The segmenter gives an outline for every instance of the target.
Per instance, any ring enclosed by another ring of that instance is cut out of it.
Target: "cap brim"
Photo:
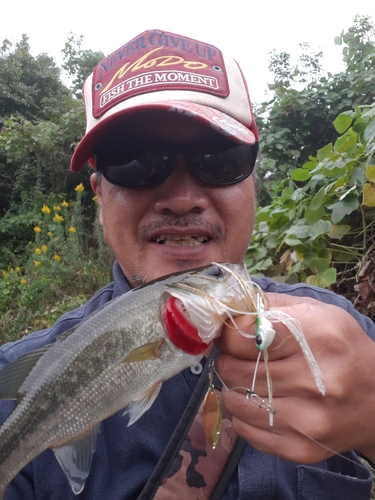
[[[131,107],[125,107],[121,110],[121,103],[107,113],[107,116],[100,118],[97,123],[83,138],[78,145],[72,157],[70,168],[77,173],[94,154],[96,145],[104,134],[119,123],[124,121],[130,120],[133,115],[141,112],[150,111],[166,111],[164,112],[183,114],[188,118],[199,122],[237,143],[251,145],[255,144],[257,140],[253,132],[238,121],[222,112],[210,107],[186,101],[177,101],[170,100],[151,103],[146,103]]]

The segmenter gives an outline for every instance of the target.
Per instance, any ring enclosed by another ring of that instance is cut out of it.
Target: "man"
[[[90,183],[97,196],[105,239],[115,254],[114,280],[82,307],[63,316],[51,329],[38,332],[16,343],[5,345],[0,352],[1,367],[26,352],[54,341],[55,336],[69,329],[108,301],[138,285],[164,275],[216,262],[242,263],[251,236],[256,204],[253,174],[258,137],[245,80],[237,64],[213,46],[178,35],[154,30],[139,35],[100,63],[85,83],[84,92],[88,129],[72,158],[71,169],[76,172],[89,160],[95,168]],[[135,424],[126,428],[127,418],[120,413],[102,422],[90,473],[79,499],[188,498],[315,499],[369,499],[372,475],[360,462],[359,453],[375,461],[375,435],[373,427],[375,373],[372,366],[375,355],[375,326],[355,311],[347,301],[327,291],[300,285],[289,287],[264,279],[257,281],[266,292],[267,308],[280,310],[299,320],[324,376],[327,395],[319,394],[298,343],[290,339],[290,332],[279,322],[274,324],[277,342],[269,351],[274,397],[274,425],[270,427],[266,404],[255,405],[242,389],[221,392],[227,421],[238,438],[234,447],[219,457],[223,465],[215,473],[218,457],[197,444],[193,420],[181,445],[174,446],[188,403],[206,372],[199,365],[166,382],[152,407]],[[74,499],[66,477],[49,449],[21,471],[8,488],[5,499]],[[255,342],[226,326],[216,344],[220,351],[214,366],[228,389],[251,386],[257,355]],[[256,390],[260,400],[268,395],[264,364],[259,365]],[[237,326],[254,335],[254,320],[240,316]],[[14,405],[6,400],[0,407],[2,421]],[[207,456],[211,457],[203,471],[199,463]]]

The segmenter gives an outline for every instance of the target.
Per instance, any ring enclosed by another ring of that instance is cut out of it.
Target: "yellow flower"
[[[56,254],[57,255],[54,255],[53,259],[58,262],[60,262],[61,261],[61,257],[60,256]]]
[[[17,267],[16,268],[16,272],[19,272],[17,273],[21,272],[21,268],[19,266]]]
[[[7,271],[3,270],[2,269],[2,273],[4,277],[8,277],[9,275],[9,273]]]
[[[34,260],[34,262],[33,260],[34,264],[36,267],[41,265],[41,262],[39,261]]]
[[[72,226],[67,230],[71,233],[76,233],[76,231],[75,227]]]
[[[64,221],[64,217],[60,216],[62,215],[55,214],[55,216],[53,218],[54,221],[58,222],[62,222]]]
[[[38,226],[36,226],[35,225],[34,230],[36,233],[40,233],[41,232],[41,228]]]
[[[42,213],[46,214],[50,214],[51,210],[50,209],[47,205],[44,204],[41,210],[42,212]]]
[[[62,207],[67,207],[70,205],[64,200],[62,203]]]
[[[83,192],[84,190],[84,188],[83,183],[81,183],[75,187],[75,191],[78,192]]]
[[[97,203],[98,199],[97,196],[95,196],[91,199],[96,203]]]
[[[59,206],[54,206],[53,209],[55,211],[60,211],[61,209],[61,207]]]
[[[47,236],[51,237],[52,235],[53,234],[49,231],[48,233],[47,231]]]
[[[20,280],[21,285],[25,285],[27,283],[25,279],[26,278],[21,278],[21,282]]]
[[[39,255],[41,254],[41,249],[37,247],[36,249],[35,247],[35,253]]]
[[[48,249],[47,245],[42,245],[41,250],[45,253],[46,253]]]

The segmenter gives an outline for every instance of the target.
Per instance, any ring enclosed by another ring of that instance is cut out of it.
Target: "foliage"
[[[80,97],[84,81],[90,75],[97,63],[105,57],[102,52],[93,52],[92,50],[82,49],[83,35],[77,36],[71,32],[70,35],[62,51],[64,55],[64,60],[63,69],[67,72],[69,76],[73,78],[72,83],[72,91],[76,97]]]
[[[81,104],[73,102],[70,110],[63,114],[54,122],[50,120],[40,120],[33,122],[18,116],[13,115],[4,120],[4,125],[0,134],[0,158],[4,159],[0,164],[0,188],[2,194],[0,200],[0,231],[2,243],[0,251],[0,265],[4,265],[10,261],[12,255],[20,256],[23,252],[24,246],[30,238],[30,223],[37,220],[39,207],[46,193],[64,194],[69,193],[69,200],[77,182],[84,182],[88,188],[87,170],[77,176],[69,172],[69,164],[71,155],[84,129],[84,117]]]
[[[28,243],[26,264],[2,269],[0,276],[0,333],[1,331],[0,344],[35,330],[48,327],[65,311],[78,306],[84,302],[99,288],[109,282],[113,258],[104,246],[101,235],[97,234],[97,247],[87,248],[84,242],[86,238],[82,224],[82,202],[84,187],[81,182],[75,189],[76,199],[70,202],[51,194],[40,207],[38,221],[31,224],[31,231],[34,235],[33,240]]]
[[[307,161],[309,157],[325,145],[336,140],[337,134],[331,125],[337,115],[361,105],[371,104],[375,96],[375,43],[369,38],[375,34],[369,16],[356,16],[352,27],[346,32],[335,38],[335,43],[344,44],[343,57],[346,67],[344,71],[337,74],[322,75],[320,60],[323,53],[310,53],[308,44],[301,44],[302,53],[297,66],[292,68],[289,54],[271,52],[270,68],[275,76],[274,82],[268,86],[273,98],[258,107],[256,111],[261,133],[261,145],[262,161],[260,165],[260,175],[264,180],[259,199],[261,204],[268,204],[271,200],[273,191],[280,180],[284,179],[291,170],[300,166]]]
[[[304,44],[299,66],[292,68],[289,54],[272,53],[270,65],[275,75],[274,83],[269,86],[274,96],[258,109],[262,149],[262,154],[258,171],[263,180],[259,195],[259,203],[254,234],[247,256],[247,262],[252,273],[272,276],[276,281],[303,282],[329,288],[349,298],[361,312],[375,318],[375,299],[374,276],[375,272],[374,229],[375,202],[374,149],[375,124],[374,117],[375,43],[373,39],[375,29],[368,16],[356,16],[352,27],[335,39],[335,43],[343,45],[343,57],[346,69],[338,74],[321,76],[320,54],[308,54],[308,46]]]
[[[252,241],[247,254],[247,263],[252,274],[263,274],[275,278],[279,281],[302,282],[323,287],[335,285],[334,289],[352,299],[362,313],[375,316],[375,291],[372,284],[375,268],[375,104],[367,106],[358,106],[355,110],[342,113],[334,121],[335,130],[341,134],[334,143],[330,143],[318,150],[316,156],[311,155],[302,166],[291,171],[289,176],[277,184],[277,194],[269,205],[259,208],[256,215],[256,225]]]
[[[0,133],[0,231],[2,244],[0,250],[0,266],[14,265],[14,262],[21,258],[27,241],[31,238],[30,224],[38,218],[38,209],[43,198],[51,192],[62,195],[70,199],[77,182],[82,182],[88,187],[87,168],[77,175],[69,172],[70,159],[76,145],[83,135],[84,129],[84,113],[82,101],[78,101],[60,80],[60,69],[56,67],[53,59],[43,54],[32,57],[26,35],[14,46],[5,39],[0,54],[0,69],[2,76],[0,84],[0,110],[2,125]],[[90,202],[88,198],[84,204],[84,218],[90,225],[93,221],[94,213],[89,209]]]
[[[23,35],[20,41],[14,45],[8,40],[4,40],[0,50],[0,123],[9,115],[18,114],[28,119],[42,118],[47,119],[52,119],[66,110],[70,99],[68,90],[60,80],[60,71],[52,58],[45,54],[41,54],[36,57],[31,56],[27,35]]]

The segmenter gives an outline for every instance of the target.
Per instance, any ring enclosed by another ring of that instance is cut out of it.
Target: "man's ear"
[[[101,191],[100,182],[98,182],[97,172],[95,172],[91,174],[90,179],[91,186],[97,198],[97,200],[99,207],[99,222],[102,226],[101,209],[102,200],[101,195]]]

